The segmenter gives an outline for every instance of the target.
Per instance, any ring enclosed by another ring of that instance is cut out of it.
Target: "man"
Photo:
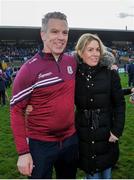
[[[39,179],[43,178],[52,179],[52,170],[54,165],[56,172],[56,178],[65,179],[76,178],[76,167],[78,144],[74,122],[74,91],[75,81],[76,61],[70,56],[64,54],[63,52],[66,46],[68,38],[68,23],[65,15],[59,12],[53,12],[45,15],[42,21],[41,36],[44,46],[42,51],[38,53],[24,64],[18,73],[14,81],[13,90],[13,96],[11,100],[11,125],[13,132],[17,149],[19,156],[17,164],[19,170],[23,175],[27,175],[31,178]],[[25,111],[28,104],[32,105],[33,109],[26,119],[25,117]]]

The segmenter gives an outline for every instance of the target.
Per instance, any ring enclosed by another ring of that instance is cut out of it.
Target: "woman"
[[[79,167],[87,173],[86,178],[91,179],[104,179],[111,178],[111,169],[117,161],[119,156],[118,139],[122,134],[124,126],[125,118],[125,102],[122,89],[121,88],[120,79],[117,71],[112,70],[108,67],[107,63],[104,62],[102,57],[104,53],[103,45],[100,39],[96,35],[90,34],[83,34],[78,41],[76,46],[76,50],[78,57],[78,65],[76,77],[76,90],[75,94],[76,114],[76,128],[78,133],[79,141]]]

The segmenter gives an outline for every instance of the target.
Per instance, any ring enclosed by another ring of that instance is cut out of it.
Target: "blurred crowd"
[[[37,43],[28,44],[30,43],[23,43],[25,44],[21,43],[20,44],[13,42],[15,43],[8,43],[4,42],[6,43],[0,43],[0,60],[3,60],[8,62],[12,62],[16,60],[18,60],[22,62],[23,62],[30,58],[37,52],[39,48],[39,44]]]
[[[0,61],[0,102],[1,106],[5,106],[7,102],[8,100],[9,102],[8,92],[7,94],[7,89],[11,87],[13,81],[17,73],[20,68],[21,67],[13,67],[8,64],[8,66],[6,62],[2,61],[1,63]]]
[[[8,42],[4,41],[6,42],[0,42],[0,61],[5,60],[3,61],[12,62],[17,60],[23,62],[30,58],[37,52],[41,49],[42,49],[42,44],[38,43],[40,42],[32,41],[24,41],[18,42],[14,41],[12,42]],[[128,58],[134,58],[134,44],[123,44],[125,43],[120,44],[104,43],[108,48],[109,46],[109,50],[116,55],[117,60],[118,58],[118,60],[120,64],[122,59],[128,61]],[[72,52],[74,49],[76,43],[68,42],[66,50],[68,52]]]

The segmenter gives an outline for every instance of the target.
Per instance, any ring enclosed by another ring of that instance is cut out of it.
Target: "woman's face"
[[[82,58],[84,63],[88,64],[90,66],[95,66],[99,63],[100,57],[100,53],[101,55],[100,51],[100,47],[98,41],[94,40],[90,41],[92,42],[87,43],[87,45],[86,45],[84,50],[82,54],[81,53],[81,58]]]

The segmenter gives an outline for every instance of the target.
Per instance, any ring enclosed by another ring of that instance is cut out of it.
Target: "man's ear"
[[[40,34],[42,41],[45,41],[46,40],[46,36],[44,35],[46,35],[44,31],[41,31]]]

